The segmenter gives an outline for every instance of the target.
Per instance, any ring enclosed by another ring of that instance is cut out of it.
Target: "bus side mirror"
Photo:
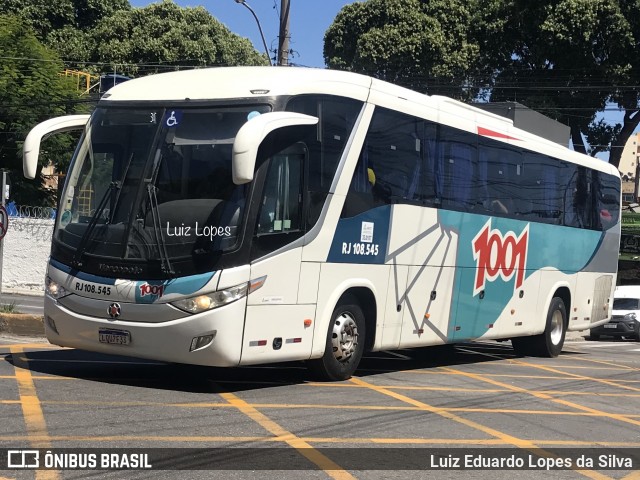
[[[247,121],[239,130],[233,143],[232,164],[232,175],[234,184],[240,185],[253,181],[257,154],[261,143],[272,131],[286,127],[301,125],[315,125],[319,121],[317,117],[291,112],[271,112],[254,117]]]
[[[26,138],[23,145],[23,172],[25,177],[29,179],[35,178],[40,150],[41,141],[50,135],[56,133],[60,133],[73,130],[83,129],[91,116],[85,113],[84,115],[71,115],[53,118],[40,123],[31,129]]]

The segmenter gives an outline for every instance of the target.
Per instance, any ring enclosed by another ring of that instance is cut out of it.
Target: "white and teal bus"
[[[48,134],[76,128],[84,131],[72,161],[60,200],[46,282],[45,323],[48,340],[60,346],[181,363],[228,367],[305,359],[317,374],[329,380],[346,379],[354,372],[364,352],[452,343],[480,339],[510,340],[520,354],[555,356],[561,352],[566,331],[589,329],[610,319],[620,236],[620,178],[614,167],[513,127],[511,121],[444,97],[427,96],[365,76],[328,70],[256,67],[234,67],[175,72],[132,80],[114,87],[102,97],[92,115],[54,118],[35,127],[24,142],[24,175],[35,177],[40,140]]]

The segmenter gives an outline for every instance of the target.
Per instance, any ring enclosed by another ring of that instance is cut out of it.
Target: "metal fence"
[[[31,206],[17,206],[14,204],[7,205],[7,211],[9,215],[9,229],[26,233],[41,240],[50,240],[53,232],[53,227],[56,214],[56,209],[51,207]]]

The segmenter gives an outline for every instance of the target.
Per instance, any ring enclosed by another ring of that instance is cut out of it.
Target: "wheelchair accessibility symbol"
[[[176,110],[172,110],[166,113],[165,116],[165,125],[169,128],[178,126],[181,120],[182,116],[182,111]]]

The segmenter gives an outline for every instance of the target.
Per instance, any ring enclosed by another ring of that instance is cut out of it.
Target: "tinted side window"
[[[594,218],[592,187],[592,172],[586,168],[580,166],[574,167],[573,174],[564,192],[564,225],[579,228],[592,228],[595,223]]]
[[[477,177],[478,173],[477,136],[470,133],[449,127],[441,126],[439,140],[439,145],[435,168],[437,191],[441,207],[454,210],[471,211],[476,206],[479,195]]]
[[[621,182],[619,178],[597,171],[593,171],[592,176],[594,180],[595,190],[594,194],[595,212],[594,218],[596,222],[595,229],[606,230],[614,225],[619,221],[620,213],[620,200]]]
[[[293,98],[287,105],[286,110],[314,116],[319,118],[319,122],[315,131],[302,140],[308,151],[309,159],[305,167],[307,172],[307,177],[306,193],[308,209],[306,216],[306,224],[309,228],[315,224],[320,214],[334,177],[339,162],[358,115],[362,107],[362,102],[351,99],[316,95],[308,95]]]
[[[524,177],[522,187],[527,196],[531,201],[531,210],[529,218],[534,221],[557,224],[561,223],[562,203],[564,186],[562,185],[559,162],[548,158],[543,155],[525,152],[523,160]]]
[[[490,144],[485,141],[479,146],[478,183],[478,199],[482,208],[491,214],[502,216],[525,216],[532,210],[528,200],[522,193],[520,187],[522,180],[522,163],[521,152],[507,145],[499,144]]]
[[[434,198],[433,173],[433,166],[428,150],[434,148],[425,140],[425,123],[420,119],[381,108],[376,108],[350,187],[342,217],[350,217],[377,206],[394,203],[421,204],[428,198]],[[434,132],[432,127],[428,132]]]

